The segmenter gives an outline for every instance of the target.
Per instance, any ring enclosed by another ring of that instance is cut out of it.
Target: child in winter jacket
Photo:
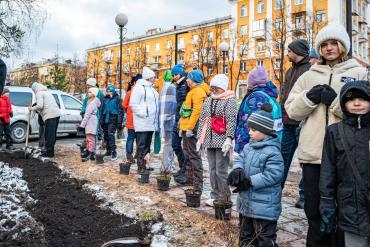
[[[237,207],[240,214],[240,233],[239,246],[275,246],[277,221],[281,212],[281,181],[284,169],[284,164],[281,152],[280,142],[275,133],[274,128],[274,121],[271,114],[272,108],[270,104],[265,103],[259,111],[252,113],[248,120],[249,133],[252,140],[248,144],[244,146],[243,150],[233,163],[233,169],[228,178],[229,185],[236,187],[234,193],[238,192]]]
[[[197,152],[196,147],[197,140],[196,135],[198,126],[198,122],[204,101],[210,93],[210,90],[207,84],[203,82],[204,78],[201,70],[193,70],[188,75],[187,83],[190,89],[180,110],[180,121],[179,127],[180,131],[179,135],[183,137],[183,147],[185,156],[189,158],[188,159],[185,164],[186,168],[185,169],[187,183],[193,184],[196,191],[201,192],[203,187],[203,172],[202,161],[199,152]]]
[[[370,152],[369,148],[370,140],[370,89],[368,81],[354,81],[345,83],[340,92],[340,103],[343,113],[343,121],[328,126],[324,139],[320,178],[320,207],[321,223],[320,230],[324,233],[328,233],[332,232],[335,219],[339,228],[345,232],[345,247],[370,246],[370,202],[369,198],[370,180]]]
[[[278,90],[274,84],[270,81],[268,81],[268,76],[267,72],[264,67],[259,66],[251,72],[248,77],[248,92],[244,97],[240,106],[237,118],[237,122],[235,132],[235,152],[239,153],[243,151],[244,146],[248,143],[250,138],[248,129],[247,125],[247,121],[250,115],[260,109],[263,104],[269,102],[271,98],[276,99],[278,95]]]
[[[123,117],[123,110],[121,106],[122,102],[120,96],[116,93],[114,85],[109,85],[106,90],[106,94],[104,98],[103,97],[101,119],[104,135],[104,139],[106,142],[106,151],[105,156],[111,156],[111,160],[117,160],[117,155],[115,139],[115,134],[118,126],[122,125]]]
[[[90,88],[88,91],[88,98],[89,98],[85,112],[84,117],[80,125],[80,127],[85,129],[86,140],[87,144],[87,148],[86,152],[82,154],[82,161],[93,160],[95,159],[94,155],[95,155],[96,142],[99,125],[99,108],[101,104],[100,100],[98,99],[99,89],[97,88]]]
[[[5,133],[6,141],[6,149],[13,149],[12,144],[12,140],[10,126],[10,119],[13,115],[12,106],[11,107],[12,104],[9,98],[9,89],[5,87],[0,98],[0,148],[2,148],[3,133],[4,135]]]
[[[234,92],[228,89],[229,80],[227,76],[223,74],[220,74],[213,77],[210,83],[212,94],[205,101],[203,105],[202,112],[199,123],[199,130],[197,134],[198,138],[197,149],[200,149],[202,146],[207,149],[207,156],[209,167],[211,190],[211,198],[205,204],[213,207],[213,200],[224,200],[230,198],[230,191],[227,185],[228,165],[230,161],[230,150],[232,153],[232,141],[234,138],[237,110],[237,105]]]

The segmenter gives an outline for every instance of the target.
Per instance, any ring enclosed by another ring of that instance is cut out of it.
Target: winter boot
[[[91,161],[94,161],[95,159],[95,153],[93,152],[91,152],[89,157]]]
[[[118,156],[116,151],[112,151],[111,160],[115,161],[116,160],[118,159]]]
[[[82,157],[81,161],[84,162],[88,161],[90,158],[91,153],[88,151],[86,151],[86,155]]]
[[[81,158],[85,158],[89,155],[89,151],[86,149],[84,149],[81,153]]]
[[[105,154],[103,155],[106,156],[111,156],[112,154],[112,152],[107,150]]]

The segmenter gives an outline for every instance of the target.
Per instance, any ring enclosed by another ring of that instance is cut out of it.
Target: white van
[[[20,143],[25,141],[28,117],[29,112],[28,107],[31,102],[35,104],[36,98],[31,88],[27,87],[12,86],[8,86],[10,93],[10,99],[12,103],[13,117],[10,124],[11,128],[11,133],[14,143]],[[80,115],[82,104],[78,99],[68,94],[58,90],[48,90],[54,97],[60,109],[61,114],[58,127],[57,134],[66,133],[74,135],[77,134],[77,129],[82,119]],[[38,114],[34,112],[31,113],[30,131],[30,135],[38,134],[39,130],[38,119]]]

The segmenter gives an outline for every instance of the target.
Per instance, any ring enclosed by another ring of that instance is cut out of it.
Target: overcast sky
[[[186,25],[218,17],[230,15],[230,6],[227,0],[44,0],[47,13],[47,19],[40,34],[36,38],[34,37],[27,42],[28,46],[19,58],[12,57],[6,60],[8,67],[14,68],[24,61],[33,62],[37,62],[44,58],[49,58],[56,54],[57,48],[60,56],[67,58],[72,58],[75,52],[81,57],[85,55],[85,50],[96,45],[101,45],[117,41],[119,37],[117,27],[114,20],[117,13],[122,12],[128,16],[127,32],[126,37],[130,38],[134,36],[143,35],[149,28],[159,27],[163,29],[169,29],[176,25]]]

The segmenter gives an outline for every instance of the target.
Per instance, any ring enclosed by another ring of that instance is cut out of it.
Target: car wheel
[[[15,122],[11,127],[11,135],[14,143],[21,143],[25,142],[27,129],[27,124],[26,124],[22,122]]]

